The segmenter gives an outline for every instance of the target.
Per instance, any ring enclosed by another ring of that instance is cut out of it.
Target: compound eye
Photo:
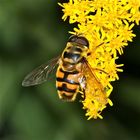
[[[84,37],[75,35],[73,35],[69,38],[68,42],[73,42],[83,46],[87,46],[85,47],[89,48],[89,44],[88,40]]]
[[[77,35],[74,35],[70,36],[70,37],[68,41],[69,42],[76,42],[76,41],[78,37]]]
[[[82,45],[83,46],[87,46],[85,47],[89,48],[89,44],[88,40],[84,37],[78,37],[76,41],[76,43],[78,43]]]

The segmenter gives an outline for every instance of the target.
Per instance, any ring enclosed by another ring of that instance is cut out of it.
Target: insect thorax
[[[66,47],[62,54],[62,59],[63,67],[69,69],[75,69],[75,67],[77,64],[82,63],[83,57],[83,52],[87,51],[87,48],[83,47],[85,46],[79,45],[76,43],[74,43],[68,42]]]

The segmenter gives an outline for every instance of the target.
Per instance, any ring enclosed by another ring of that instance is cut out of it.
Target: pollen
[[[135,24],[139,26],[140,18],[140,0],[70,0],[66,3],[58,3],[62,8],[63,14],[62,18],[64,21],[68,19],[70,24],[77,23],[77,27],[76,25],[71,32],[70,30],[69,33],[74,34],[81,34],[88,39],[90,45],[89,48],[89,56],[86,56],[86,58],[91,67],[93,75],[92,77],[89,72],[85,72],[86,79],[87,85],[85,91],[85,98],[82,94],[83,100],[82,99],[83,107],[86,111],[86,116],[88,116],[88,120],[92,118],[95,119],[99,118],[102,119],[101,113],[108,105],[112,106],[113,104],[110,99],[110,95],[113,90],[111,83],[114,81],[119,79],[118,72],[123,72],[122,68],[123,64],[116,64],[116,60],[120,58],[118,57],[123,54],[123,50],[128,44],[128,42],[132,42],[133,38],[136,36],[133,32],[133,28]]]

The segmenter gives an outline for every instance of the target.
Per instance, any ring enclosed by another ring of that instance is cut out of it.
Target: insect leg
[[[84,76],[80,78],[79,79],[79,84],[80,82],[79,91],[78,92],[82,94],[82,98],[85,99],[85,95],[86,81],[86,77]]]

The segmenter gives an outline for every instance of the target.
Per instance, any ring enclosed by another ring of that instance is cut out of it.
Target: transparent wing
[[[105,93],[104,87],[103,86],[98,78],[94,72],[94,70],[90,65],[86,59],[84,59],[84,63],[83,72],[84,74],[89,76],[91,83],[89,84],[93,84],[90,86],[94,86],[103,93]]]
[[[49,74],[53,71],[57,64],[59,64],[60,56],[59,56],[55,58],[54,58],[49,61],[47,62],[49,63],[43,64],[37,68],[35,69],[25,77],[22,83],[22,86],[31,86],[40,84],[46,81],[48,77]]]

